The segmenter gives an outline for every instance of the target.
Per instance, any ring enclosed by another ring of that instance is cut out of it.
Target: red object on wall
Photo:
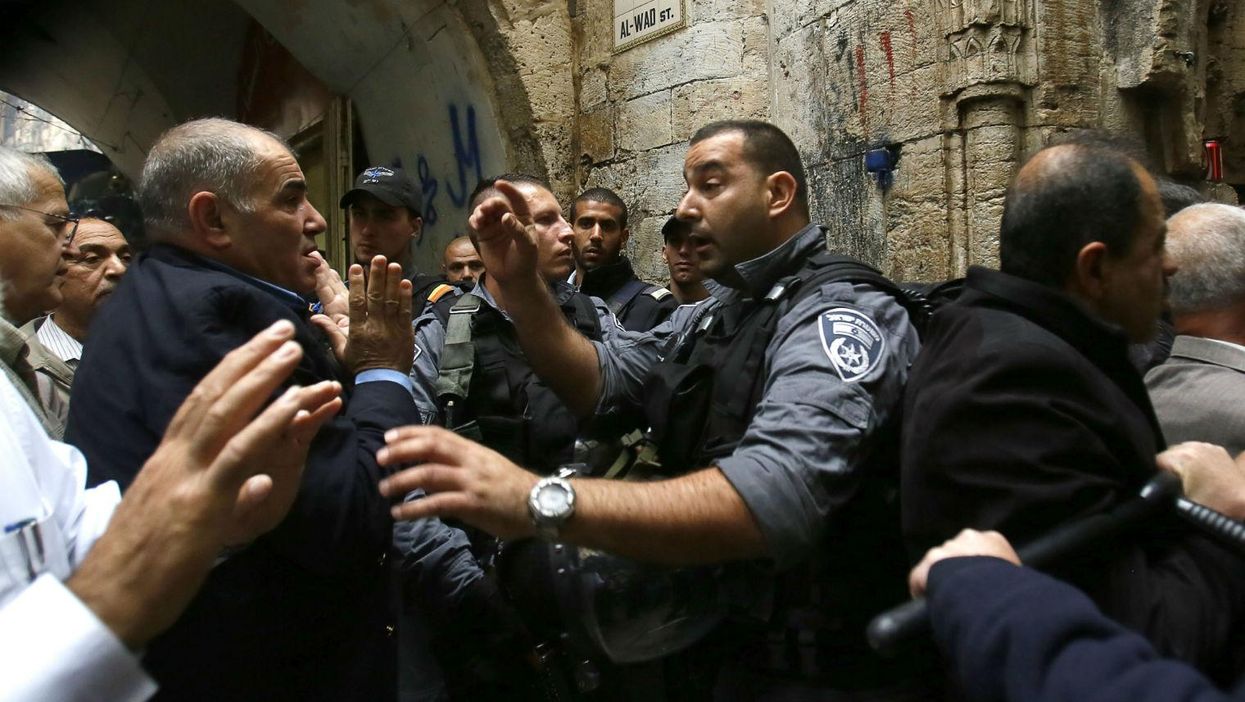
[[[1221,182],[1223,178],[1223,162],[1222,145],[1219,139],[1208,139],[1204,141],[1204,150],[1203,159],[1206,167],[1205,180],[1212,182]]]

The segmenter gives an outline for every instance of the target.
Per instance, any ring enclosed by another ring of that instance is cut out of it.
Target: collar
[[[45,348],[53,353],[56,357],[65,362],[72,360],[81,360],[83,352],[83,344],[71,336],[55,323],[53,317],[49,314],[35,329],[35,334],[38,340]]]
[[[1111,367],[1118,363],[1127,364],[1128,337],[1120,327],[1109,323],[1094,315],[1082,304],[1062,291],[1025,279],[999,271],[978,266],[971,266],[965,281],[964,302],[973,304],[1004,309],[1027,318],[1064,339],[1100,367]]]
[[[811,222],[781,245],[757,258],[737,264],[735,270],[745,282],[746,289],[735,294],[747,294],[755,299],[764,296],[775,282],[799,269],[810,255],[826,249],[824,228]]]
[[[266,292],[304,316],[308,313],[308,303],[303,297],[294,292],[272,283],[242,272],[217,260],[211,259],[171,244],[156,244],[150,248],[147,255],[159,260],[170,261],[181,260],[197,266],[221,272]]]
[[[1177,335],[1174,340],[1170,355],[1232,368],[1238,370],[1245,371],[1245,346],[1222,340],[1184,335]]]
[[[6,319],[0,317],[0,362],[7,366],[11,367],[26,346],[26,339],[19,329]]]
[[[1234,350],[1238,353],[1245,353],[1245,346],[1232,342],[1220,339],[1205,338],[1205,341]]]
[[[478,278],[476,286],[467,294],[471,294],[479,298],[488,306],[498,311],[509,321],[509,316],[499,305],[485,283],[487,273],[484,273]]]
[[[500,313],[508,321],[512,321],[508,313],[498,303],[485,283],[487,276],[487,271],[480,276],[472,290],[463,294],[471,294],[482,300],[484,304]],[[561,306],[569,295],[576,291],[568,282],[559,280],[549,286],[556,303]]]
[[[604,298],[608,297],[629,281],[637,278],[632,266],[626,256],[620,256],[618,261],[600,266],[590,271],[585,272],[579,284],[580,291],[588,295]]]

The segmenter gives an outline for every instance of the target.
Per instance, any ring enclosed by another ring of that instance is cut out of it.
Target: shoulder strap
[[[607,304],[610,310],[616,315],[629,306],[634,299],[648,288],[649,284],[634,278],[625,283],[607,300]]]
[[[653,289],[648,291],[646,294],[659,302],[674,294],[669,289],[657,286],[653,286]]]
[[[815,293],[822,285],[833,282],[864,283],[888,294],[907,311],[911,322],[918,332],[922,334],[931,310],[925,296],[916,291],[902,289],[875,268],[851,257],[825,252],[821,252],[810,258],[804,269],[795,275],[779,281],[767,297],[775,296],[775,291],[786,281],[797,279],[798,283],[788,285],[789,289],[782,290],[777,293],[780,298],[790,292],[792,296],[788,309],[801,299]]]
[[[581,333],[593,340],[600,341],[602,337],[602,331],[600,325],[600,319],[596,307],[592,302],[590,296],[575,291],[570,296],[564,311],[573,313],[573,317],[569,322]]]
[[[447,396],[461,400],[467,398],[475,363],[475,351],[472,335],[473,319],[485,304],[482,299],[471,293],[467,293],[458,298],[449,310],[448,319],[445,323],[445,341],[440,358],[439,371],[437,383],[437,394],[439,398]],[[438,310],[445,305],[437,305]]]

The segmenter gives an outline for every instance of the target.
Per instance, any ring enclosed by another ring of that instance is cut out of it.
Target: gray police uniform
[[[830,283],[783,314],[765,352],[766,380],[764,397],[736,451],[716,463],[752,511],[780,568],[807,558],[818,545],[834,506],[842,500],[836,489],[862,458],[861,451],[868,433],[897,411],[909,367],[920,345],[904,309],[888,294],[860,284]],[[674,336],[691,332],[689,326],[707,310],[732,302],[742,296],[764,296],[775,282],[800,261],[825,248],[822,228],[811,225],[770,253],[735,267],[750,288],[745,291],[723,288],[720,297],[676,309],[671,318],[648,333],[618,332],[597,346],[603,384],[599,410],[604,413],[642,404],[644,380]],[[883,340],[868,352],[868,359],[851,366],[832,351],[834,329],[822,320],[831,311],[842,315],[844,325],[880,331]]]
[[[430,308],[413,321],[415,336],[415,357],[410,375],[413,380],[415,403],[425,424],[437,423],[441,420],[437,392],[441,354],[445,344],[446,330],[439,317]],[[606,341],[622,331],[617,321],[604,302],[598,298],[590,298],[597,311],[602,335]],[[482,281],[472,292],[491,308],[495,310],[507,321],[511,321],[509,315],[501,309]],[[465,293],[457,288],[452,294],[457,298]]]
[[[552,392],[535,378],[518,348],[510,318],[481,281],[466,299],[463,291],[437,303],[414,321],[417,350],[411,373],[417,407],[424,423],[466,423],[452,427],[535,472],[552,472],[559,463],[570,463],[579,422]],[[553,662],[543,663],[540,677],[525,660],[531,644],[511,619],[526,613],[538,619],[547,615],[542,611],[520,605],[515,610],[490,604],[473,618],[482,625],[469,630],[477,640],[465,635],[458,616],[443,619],[433,629],[433,645],[443,650],[466,647],[468,653],[441,660],[452,698],[472,699],[543,700],[547,676],[564,674],[544,669]],[[574,311],[576,322],[591,322],[595,329],[583,333],[607,339],[621,328],[603,301],[576,293],[565,282],[555,286],[555,298]],[[471,369],[468,381],[454,374],[455,354],[447,350],[447,334],[453,338],[459,320],[469,325]],[[473,553],[489,564],[502,558],[494,538],[468,527]],[[460,386],[445,396],[447,379],[441,376],[443,363],[452,364],[446,371]],[[494,568],[482,584],[505,583]],[[451,396],[461,407],[443,412],[442,404]],[[485,618],[493,617],[492,629]]]
[[[905,311],[891,295],[864,284],[830,282],[794,297],[794,306],[780,313],[764,351],[762,393],[743,434],[730,452],[701,464],[715,464],[743,499],[758,524],[771,555],[777,611],[769,613],[772,621],[815,620],[811,628],[838,627],[833,653],[820,645],[821,634],[775,630],[773,624],[752,637],[770,642],[739,657],[747,664],[723,668],[739,695],[773,688],[773,677],[818,688],[885,687],[903,676],[867,651],[862,634],[869,615],[904,598],[906,564],[898,541],[898,506],[860,498],[877,472],[897,470],[897,460],[878,457],[893,451],[892,431],[910,364],[919,349],[919,338]],[[685,335],[696,333],[710,315],[725,314],[744,298],[763,299],[779,281],[799,271],[812,256],[825,250],[823,228],[811,224],[774,251],[735,266],[747,289],[722,289],[718,297],[677,309],[668,321],[646,333],[619,332],[597,345],[602,381],[599,413],[627,413],[644,404],[648,377]],[[804,576],[797,589],[818,591],[833,601],[784,596],[783,573],[798,565]],[[754,665],[774,671],[760,686],[739,671]],[[782,657],[775,650],[793,651],[801,661],[776,661],[772,666],[758,659]],[[752,382],[746,378],[729,378],[731,384]]]

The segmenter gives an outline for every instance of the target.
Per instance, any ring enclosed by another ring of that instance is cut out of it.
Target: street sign
[[[619,52],[686,26],[684,0],[614,0],[614,53]]]

